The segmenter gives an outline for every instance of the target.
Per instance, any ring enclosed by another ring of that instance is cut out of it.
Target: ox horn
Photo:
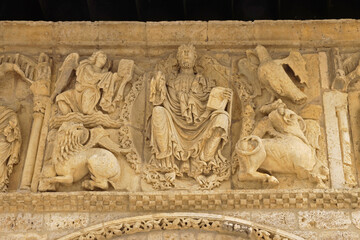
[[[307,131],[306,130],[306,123],[302,117],[298,116],[298,121],[300,128],[302,131],[303,132]]]

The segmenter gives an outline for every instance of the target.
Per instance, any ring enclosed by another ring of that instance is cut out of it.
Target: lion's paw
[[[267,180],[269,184],[274,185],[280,184],[279,183],[278,179],[273,176],[270,176]]]
[[[82,183],[82,187],[88,190],[94,190],[94,185],[93,185],[91,180],[84,180]]]
[[[168,182],[173,183],[174,182],[176,177],[176,173],[174,172],[170,172],[165,174],[165,178]]]

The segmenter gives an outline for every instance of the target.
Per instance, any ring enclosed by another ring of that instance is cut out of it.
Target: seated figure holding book
[[[194,68],[197,55],[194,46],[190,45],[183,45],[178,48],[177,57],[179,70],[176,76],[172,79],[165,79],[165,75],[161,71],[157,72],[155,77],[151,79],[150,90],[150,101],[153,105],[151,121],[151,130],[150,143],[152,154],[150,161],[150,165],[164,173],[166,179],[171,182],[174,181],[176,176],[182,176],[185,174],[196,179],[200,185],[206,184],[206,178],[219,169],[221,164],[224,163],[225,159],[221,152],[228,138],[230,122],[229,111],[229,104],[232,96],[232,92],[230,88],[216,87],[210,80],[205,78],[201,75],[195,73]]]

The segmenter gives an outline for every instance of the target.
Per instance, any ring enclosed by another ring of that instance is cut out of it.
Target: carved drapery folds
[[[9,182],[9,177],[13,171],[14,165],[19,162],[19,154],[22,141],[21,133],[19,125],[19,121],[15,112],[12,110],[4,106],[0,106],[0,157],[0,191],[3,192],[7,190]]]
[[[187,176],[195,179],[201,189],[210,189],[220,186],[221,182],[228,179],[230,175],[230,159],[224,156],[222,151],[228,140],[231,121],[231,113],[232,91],[228,86],[229,74],[229,69],[221,65],[214,59],[206,55],[201,57],[196,66],[197,54],[193,45],[183,45],[178,48],[176,58],[171,57],[157,66],[157,70],[150,82],[150,95],[149,100],[152,104],[152,108],[150,120],[149,143],[151,150],[151,156],[147,164],[144,179],[158,189],[166,189],[174,187],[176,178]]]
[[[323,53],[273,50],[260,45],[237,54],[217,54],[199,49],[190,44],[183,44],[167,55],[146,64],[129,59],[109,58],[104,51],[95,51],[89,56],[81,56],[77,53],[69,53],[52,75],[54,66],[51,58],[45,54],[40,54],[37,62],[18,54],[1,56],[0,79],[12,79],[15,97],[0,89],[2,107],[12,112],[18,124],[4,116],[2,132],[4,156],[2,190],[11,183],[9,176],[14,165],[20,163],[17,178],[21,179],[20,189],[35,191],[69,191],[92,190],[142,191],[190,189],[194,190],[282,188],[340,188],[357,186],[355,159],[359,155],[355,145],[358,134],[350,125],[356,124],[357,109],[353,99],[359,96],[357,86],[359,54],[355,53],[344,53],[337,49],[327,52],[334,61],[334,77],[326,92],[321,91],[326,88],[321,70]],[[5,130],[9,126],[17,135],[16,140],[9,140]],[[336,148],[325,144],[335,140]],[[19,111],[24,105],[27,111]]]
[[[335,21],[287,22],[254,22],[118,23],[1,23],[0,86],[0,220],[0,235],[9,238],[118,239],[165,238],[218,239],[302,239],[278,228],[306,238],[357,237],[359,227],[360,192],[359,187],[360,132],[359,39],[353,32],[359,28],[359,21]],[[254,222],[268,224],[272,227],[258,225]]]

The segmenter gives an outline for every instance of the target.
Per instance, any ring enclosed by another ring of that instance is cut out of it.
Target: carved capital
[[[39,95],[35,95],[34,98],[34,108],[33,106],[34,116],[36,115],[34,114],[39,114],[43,115],[44,114],[46,109],[47,103],[49,101],[49,97],[47,96]]]

